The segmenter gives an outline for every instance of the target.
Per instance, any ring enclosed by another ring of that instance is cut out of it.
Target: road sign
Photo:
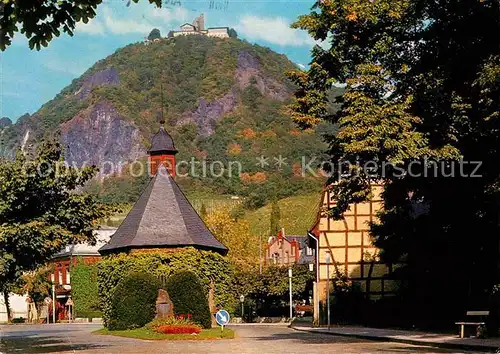
[[[219,310],[216,314],[216,321],[220,326],[224,326],[228,324],[230,319],[229,313],[225,310]]]

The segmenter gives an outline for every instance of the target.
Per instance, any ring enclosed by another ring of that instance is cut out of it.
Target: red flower
[[[199,326],[195,325],[165,325],[157,328],[156,331],[161,333],[168,334],[193,334],[193,333],[197,334],[201,332],[201,328]]]

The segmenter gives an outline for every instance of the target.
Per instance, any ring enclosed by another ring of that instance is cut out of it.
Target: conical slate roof
[[[151,149],[149,151],[150,153],[155,152],[177,152],[172,138],[162,125],[157,133],[153,136]]]
[[[104,254],[127,251],[131,249],[164,248],[174,248],[188,246],[206,250],[211,250],[225,255],[229,249],[213,236],[166,169],[162,164],[156,175],[152,179],[132,209],[112,237],[108,244],[99,249],[100,254]]]

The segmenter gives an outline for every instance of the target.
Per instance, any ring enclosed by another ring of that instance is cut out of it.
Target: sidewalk
[[[296,330],[301,331],[359,338],[373,340],[398,342],[407,344],[424,345],[442,348],[453,349],[458,349],[476,351],[494,353],[500,353],[500,338],[487,339],[465,338],[461,339],[456,335],[439,334],[411,331],[384,329],[361,327],[331,327],[329,331],[327,328],[315,328],[298,325],[291,327]]]

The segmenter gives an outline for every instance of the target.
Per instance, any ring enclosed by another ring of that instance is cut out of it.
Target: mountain
[[[255,199],[273,196],[283,197],[298,191],[316,190],[321,183],[318,179],[300,178],[297,173],[302,156],[319,156],[325,148],[319,134],[332,128],[322,126],[318,131],[298,131],[283,109],[291,98],[294,88],[284,73],[297,67],[285,57],[263,47],[234,38],[219,39],[202,36],[181,36],[150,43],[136,43],[127,46],[95,64],[32,115],[24,115],[14,124],[1,124],[0,152],[11,157],[18,146],[33,147],[40,138],[56,134],[66,149],[65,156],[67,161],[79,165],[86,163],[101,166],[101,172],[108,173],[111,165],[116,166],[145,158],[151,135],[157,131],[163,96],[163,113],[167,122],[166,127],[173,137],[179,151],[178,160],[189,161],[193,158],[210,161],[218,160],[226,164],[237,159],[242,165],[242,176],[220,178],[198,177],[180,179],[181,185],[199,192],[213,192],[249,196],[253,193]],[[134,200],[136,192],[126,195],[131,176],[116,176],[93,188],[110,201]],[[263,168],[256,165],[256,158],[266,155],[271,163]],[[275,166],[273,159],[280,155],[287,159],[286,166]],[[262,206],[263,201],[256,200],[256,206]]]

